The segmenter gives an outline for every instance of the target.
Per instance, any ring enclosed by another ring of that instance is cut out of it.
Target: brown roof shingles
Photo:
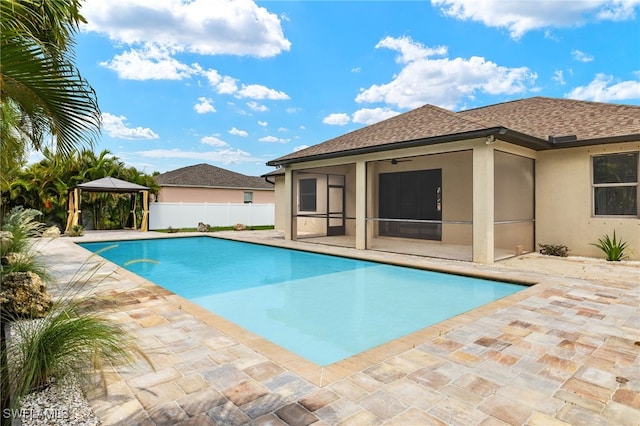
[[[207,164],[196,164],[198,165],[189,166],[164,173],[155,177],[156,182],[161,186],[190,186],[203,187],[226,188],[259,189],[274,189],[273,185],[265,181],[265,179],[260,177],[248,176]]]
[[[406,141],[420,140],[447,134],[457,134],[481,130],[491,126],[485,123],[479,123],[473,118],[467,119],[445,109],[430,105],[426,105],[421,107],[362,128],[311,147],[289,154],[274,161],[306,157],[334,152],[343,152],[369,147],[386,145]]]
[[[636,106],[540,97],[534,97],[527,99],[503,103],[465,111],[458,112],[457,115],[467,118],[495,122],[502,126],[528,135],[547,140],[549,136],[563,136],[576,135],[578,140],[585,140],[607,138],[636,134],[640,134],[640,107]]]
[[[435,138],[452,137],[469,132],[503,128],[544,141],[548,140],[549,136],[557,137],[575,135],[578,141],[634,135],[640,135],[640,106],[622,105],[540,97],[533,97],[455,113],[432,105],[427,105],[307,148],[279,158],[268,163],[274,165],[342,153],[346,155],[366,148],[386,146],[402,142],[425,140]]]

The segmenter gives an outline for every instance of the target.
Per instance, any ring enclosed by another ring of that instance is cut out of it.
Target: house
[[[268,162],[281,169],[270,178],[276,181],[276,228],[285,230],[285,239],[318,238],[327,243],[335,242],[361,249],[386,250],[486,263],[524,252],[536,251],[538,244],[559,244],[568,246],[571,255],[602,256],[600,250],[590,244],[607,234],[620,236],[632,247],[631,258],[638,259],[640,255],[640,223],[638,178],[640,143],[640,107],[541,97],[534,97],[458,112],[427,105]]]
[[[155,176],[156,181],[160,187],[157,201],[168,203],[174,202],[193,203],[239,203],[274,204],[274,185],[261,177],[248,176],[207,164],[196,164],[171,171]]]

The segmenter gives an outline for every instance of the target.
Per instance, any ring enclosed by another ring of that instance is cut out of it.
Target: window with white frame
[[[253,203],[253,192],[246,191],[245,193],[244,191],[244,202],[245,204],[249,204]]]
[[[612,154],[598,155],[592,157],[593,215],[598,216],[638,216],[638,164],[639,152],[625,152]]]

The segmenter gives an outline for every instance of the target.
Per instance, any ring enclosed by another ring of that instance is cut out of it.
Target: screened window
[[[301,179],[299,182],[299,211],[316,211],[317,207],[316,203],[317,195],[317,180],[314,178],[310,179]]]
[[[253,201],[253,192],[247,192],[244,192],[244,203],[247,204],[251,204]]]
[[[638,152],[625,153],[592,156],[594,215],[599,216],[638,216],[637,200],[638,196]]]

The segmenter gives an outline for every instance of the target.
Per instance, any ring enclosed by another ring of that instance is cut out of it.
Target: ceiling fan
[[[400,159],[400,160],[393,158],[395,159],[391,159],[390,162],[393,165],[395,165],[402,162],[409,162],[413,160],[409,159]]]

